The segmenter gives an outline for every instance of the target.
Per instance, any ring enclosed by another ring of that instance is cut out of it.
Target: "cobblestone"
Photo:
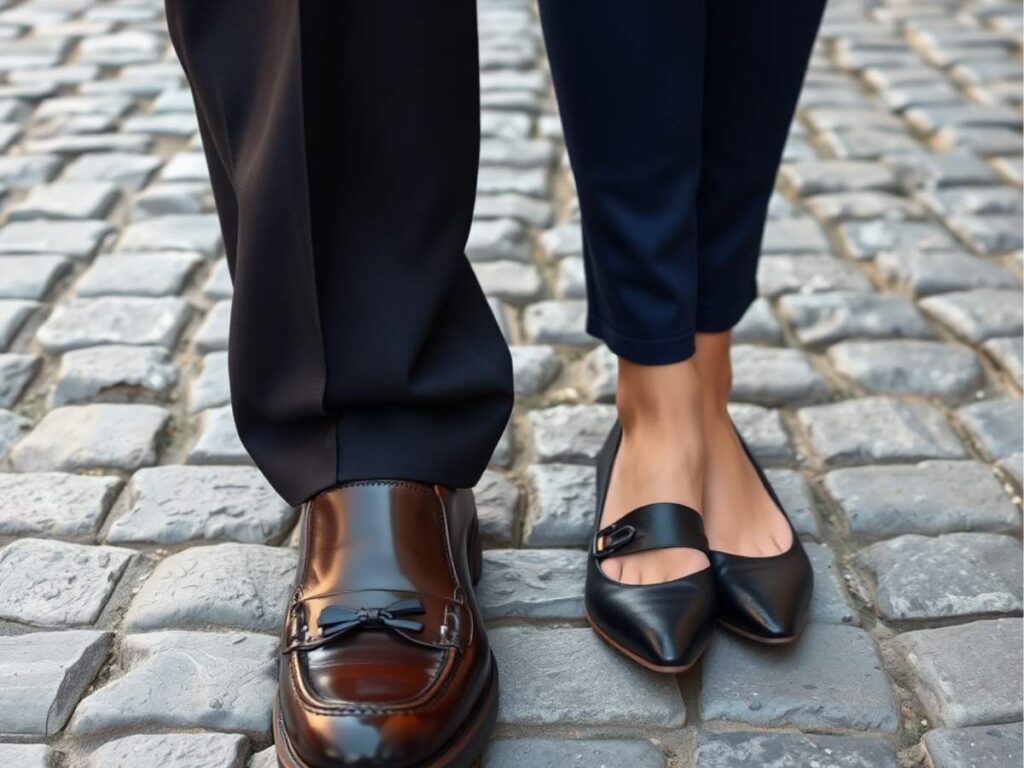
[[[828,357],[837,372],[871,393],[888,394],[915,394],[952,397],[969,393],[979,386],[983,378],[983,369],[976,355],[967,347],[939,342],[910,340],[881,340],[865,342],[850,341],[837,344],[829,348]]]
[[[84,691],[91,683],[107,657],[113,637],[112,633],[87,630],[68,630],[61,632],[41,632],[0,637],[0,733],[17,736],[49,736],[61,730]]]
[[[501,687],[498,722],[522,726],[572,722],[582,725],[650,725],[666,727],[682,725],[685,717],[684,705],[677,688],[670,677],[649,672],[636,665],[620,664],[617,656],[587,628],[539,629],[523,627],[501,627],[490,632],[493,649],[504,675]],[[602,669],[600,677],[591,674],[594,669]],[[609,690],[617,691],[615,696],[607,696]]]
[[[70,539],[92,539],[110,508],[122,484],[118,478],[107,476],[96,477],[53,472],[18,474],[0,474],[0,536],[46,536]]]
[[[983,453],[991,459],[1002,459],[1019,450],[1024,440],[1024,412],[1021,400],[1014,398],[1004,398],[975,403],[964,407],[957,411],[958,418],[968,430]]]
[[[924,745],[929,759],[935,768],[957,768],[968,764],[980,768],[1010,768],[1022,762],[1022,729],[1019,723],[1012,725],[994,725],[955,729],[939,728],[925,734]]]
[[[533,739],[512,739],[493,742],[483,759],[481,768],[519,768],[525,764],[535,768],[589,768],[593,766],[630,766],[634,768],[664,768],[666,764],[664,757],[654,745],[640,741],[586,740],[568,740],[564,741]]]
[[[490,550],[484,554],[484,574],[477,591],[485,620],[511,618],[562,620],[583,620],[583,582],[586,570],[587,553],[577,550],[551,549],[541,550]]]
[[[903,654],[916,674],[915,690],[933,723],[954,727],[1018,721],[1022,718],[1021,695],[1022,664],[1019,649],[1024,641],[1021,618],[1004,618],[935,629],[925,629],[903,634],[891,641],[893,648]]]
[[[162,768],[242,768],[248,749],[248,741],[244,736],[228,734],[198,733],[188,734],[133,735],[107,742],[91,753],[86,764],[90,768],[138,768],[144,765],[158,765]]]
[[[108,539],[113,542],[151,542],[170,544],[196,540],[224,540],[248,543],[267,543],[279,539],[294,521],[294,511],[277,495],[258,471],[249,467],[199,467],[167,465],[143,469],[135,473],[129,485],[131,508],[111,524]]]
[[[121,728],[145,729],[198,727],[252,734],[260,738],[268,738],[271,724],[271,708],[277,685],[275,676],[279,641],[274,636],[237,633],[206,633],[167,631],[127,635],[120,645],[118,663],[124,674],[94,691],[80,703],[69,726],[73,733],[83,735],[108,733]],[[175,680],[174,686],[165,685],[165,680]]]
[[[704,683],[701,706],[703,716],[709,720],[728,720],[760,726],[793,727],[819,730],[837,728],[893,732],[898,728],[898,715],[888,681],[883,673],[875,644],[867,633],[856,627],[811,623],[800,642],[790,647],[756,647],[723,633],[718,633],[704,657]]]
[[[870,573],[875,583],[876,602],[881,615],[890,620],[905,620],[967,616],[998,613],[1002,614],[1020,612],[1022,604],[1021,586],[1022,562],[1019,544],[1011,537],[981,533],[954,533],[935,538],[908,535],[875,544],[859,553],[856,562]]]
[[[51,401],[56,406],[101,399],[113,390],[143,390],[159,397],[166,396],[178,381],[179,369],[166,349],[159,347],[139,347],[115,345],[108,345],[70,351],[63,355],[57,381]]]
[[[0,257],[0,299],[25,299],[37,301],[43,299],[56,283],[70,269],[70,262],[61,255],[22,256]]]
[[[863,293],[832,292],[817,294],[790,294],[780,298],[780,308],[793,327],[800,341],[808,345],[826,345],[849,338],[929,338],[933,334],[924,319],[910,302],[898,296]]]
[[[707,731],[699,733],[696,758],[698,768],[745,768],[756,765],[777,768],[802,768],[806,766],[827,766],[831,768],[897,768],[895,749],[884,741],[858,738],[817,735],[748,733],[744,732],[714,733]]]
[[[925,299],[921,302],[921,306],[959,336],[971,342],[978,343],[997,336],[1020,336],[1024,329],[1024,313],[1021,292],[986,289],[945,294]]]
[[[75,298],[58,307],[37,332],[37,340],[47,352],[58,353],[81,348],[106,344],[156,345],[173,348],[190,314],[189,305],[182,299],[175,297],[151,298],[125,297]]]
[[[992,288],[1015,288],[1020,284],[1011,273],[1000,265],[957,251],[944,252],[897,251],[879,253],[875,261],[881,273],[898,287],[915,296],[922,296],[973,289]],[[940,307],[945,305],[939,301]]]
[[[91,547],[77,544],[41,539],[24,538],[14,541],[0,550],[0,618],[41,626],[80,626],[95,622],[128,564],[134,555],[131,550],[109,547]]]
[[[41,364],[41,358],[36,355],[0,353],[0,408],[9,408],[15,404],[27,385],[37,373]]]

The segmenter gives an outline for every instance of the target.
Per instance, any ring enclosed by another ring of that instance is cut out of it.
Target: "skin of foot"
[[[710,549],[736,555],[759,557],[776,555],[788,550],[792,542],[792,532],[783,514],[766,490],[740,443],[727,410],[728,397],[732,382],[730,354],[731,332],[715,334],[697,334],[696,339],[696,353],[693,358],[700,380],[703,404],[701,409],[706,460],[703,485],[704,519]]]
[[[623,438],[612,469],[601,525],[607,526],[638,507],[655,502],[676,502],[701,512],[705,467],[702,429],[700,380],[693,360],[670,365],[644,366],[620,359],[617,398],[617,406],[623,430]],[[683,577],[710,566],[706,555],[696,549],[671,548],[608,558],[600,564],[605,575],[623,583],[637,585],[659,583]]]

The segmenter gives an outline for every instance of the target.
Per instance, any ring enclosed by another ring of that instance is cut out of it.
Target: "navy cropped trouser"
[[[564,130],[580,201],[589,305],[588,332],[604,340],[616,354],[643,365],[682,361],[694,353],[694,334],[731,330],[756,296],[756,267],[769,199],[825,0],[540,0],[541,17]]]
[[[514,397],[509,352],[463,252],[473,212],[479,147],[478,52],[473,0],[166,0],[169,29],[194,97],[234,288],[229,347],[232,406],[241,441],[275,488],[292,504],[336,483],[357,479],[400,478],[464,487],[476,484],[506,423]],[[692,350],[692,332],[730,327],[753,294],[753,270],[767,198],[820,11],[821,0],[544,0],[542,13],[586,225],[592,329],[621,354],[644,364],[682,359]]]

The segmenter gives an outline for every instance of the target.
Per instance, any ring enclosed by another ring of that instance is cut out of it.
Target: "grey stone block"
[[[1019,388],[1024,388],[1024,341],[1019,337],[1012,338],[998,338],[989,340],[983,344],[983,348],[995,361],[1013,380]]]
[[[230,387],[228,367],[228,351],[210,353],[203,358],[201,374],[194,378],[190,387],[189,404],[190,411],[194,413],[213,407],[226,405],[230,403]]]
[[[6,456],[11,448],[21,437],[24,432],[29,428],[30,424],[27,419],[14,412],[2,409],[0,409],[0,459]]]
[[[984,374],[980,363],[973,351],[962,345],[920,340],[860,341],[841,342],[828,349],[828,357],[837,372],[869,392],[887,394],[909,394],[943,396],[964,395],[981,386]]]
[[[513,345],[510,349],[512,360],[516,395],[524,396],[537,395],[544,391],[554,380],[561,370],[561,361],[554,349],[545,345]]]
[[[227,262],[226,259],[218,261],[211,272],[209,277],[203,286],[202,292],[205,297],[216,302],[222,299],[229,299],[233,294],[233,287]]]
[[[582,257],[583,247],[582,232],[578,223],[566,223],[557,226],[543,233],[540,238],[541,247],[549,260],[556,261],[569,257]]]
[[[986,614],[1020,612],[1022,605],[1022,557],[1019,542],[1008,536],[983,533],[955,533],[932,538],[915,535],[907,535],[872,545],[858,554],[856,563],[870,573],[875,585],[875,602],[882,616],[891,620],[932,619]]]
[[[521,306],[539,298],[543,294],[544,282],[536,265],[507,260],[496,260],[473,264],[473,268],[477,278],[485,294],[515,306]]]
[[[99,219],[104,217],[116,200],[119,194],[117,187],[109,182],[97,181],[62,181],[33,187],[24,199],[12,207],[9,212],[9,221],[40,219]]]
[[[11,299],[41,300],[48,294],[55,284],[70,269],[70,263],[67,258],[57,255],[40,255],[36,256],[20,256],[0,257],[0,298]]]
[[[968,430],[983,453],[990,459],[1001,459],[1020,452],[1024,446],[1024,406],[1019,398],[1003,398],[979,402],[960,408],[957,412],[958,419]]]
[[[176,297],[146,298],[112,297],[72,299],[58,306],[37,332],[36,338],[45,350],[52,353],[105,344],[156,345],[173,348],[192,311],[187,301]]]
[[[890,641],[894,650],[904,656],[915,673],[914,689],[933,724],[957,727],[1020,721],[1022,717],[1022,669],[1021,648],[1024,643],[1024,622],[1019,618],[1001,618],[935,629],[925,629],[905,633]]]
[[[81,406],[65,406],[48,412],[41,422],[10,452],[14,468],[22,472],[57,470],[69,471],[105,468],[129,471],[156,463],[157,456],[157,440],[170,419],[169,412],[158,406],[130,404],[94,404]]]
[[[164,162],[160,156],[131,153],[99,152],[79,156],[67,166],[61,176],[61,181],[80,182],[97,182],[104,181],[136,189],[141,188]]]
[[[828,729],[875,730],[895,733],[899,723],[897,709],[874,642],[864,630],[850,626],[810,623],[798,642],[788,646],[756,646],[725,633],[716,636],[703,659],[704,681],[702,696],[702,715],[707,720],[724,720],[744,722],[760,726]]]
[[[782,312],[792,325],[799,340],[806,345],[827,345],[849,338],[931,338],[932,332],[916,308],[907,299],[898,296],[851,292],[833,292],[807,295],[792,294],[783,296],[778,302]]]
[[[995,337],[1018,336],[1024,331],[1024,309],[1022,305],[1022,296],[1020,291],[981,289],[947,294],[927,298],[919,302],[922,308],[964,339],[976,343]]]
[[[567,257],[558,262],[555,291],[557,296],[564,299],[585,299],[587,295],[586,290],[586,280],[584,263],[582,257]]]
[[[107,742],[90,753],[86,765],[90,768],[142,768],[146,766],[160,766],[164,768],[244,768],[246,756],[249,750],[248,740],[243,736],[233,734],[191,733],[145,735],[139,734],[126,736]]]
[[[93,255],[101,242],[114,228],[105,221],[90,220],[84,221],[58,221],[36,220],[34,221],[12,222],[0,230],[0,253],[13,254],[63,254],[76,259],[87,259]]]
[[[829,398],[829,387],[823,376],[814,369],[807,355],[796,349],[776,349],[745,345],[734,345],[731,351],[733,370],[733,382],[730,398],[734,400],[772,406],[821,402]]]
[[[781,768],[894,768],[898,765],[894,747],[885,741],[856,737],[778,733],[762,733],[738,732],[717,733],[702,731],[697,737],[696,768],[748,768],[754,766]]]
[[[595,471],[593,467],[567,464],[540,464],[530,466],[526,473],[531,489],[530,502],[523,534],[523,543],[527,546],[582,546],[588,541],[594,522],[596,503]]]
[[[474,209],[474,216],[478,219],[511,219],[531,226],[542,227],[550,226],[553,216],[551,201],[542,200],[515,193],[492,194],[478,195]]]
[[[823,253],[829,251],[829,243],[819,225],[811,218],[793,218],[791,219],[772,219],[767,224],[761,246],[762,254]]]
[[[0,636],[0,732],[11,735],[40,737],[58,733],[63,727],[82,694],[90,684],[107,657],[112,641],[113,633],[87,630],[67,630],[58,632],[41,632],[18,635]]]
[[[653,673],[629,662],[600,641],[589,628],[539,629],[523,627],[502,627],[490,631],[491,643],[503,674],[498,717],[499,722],[518,725],[618,725],[675,727],[683,724],[685,715],[683,702],[673,677]],[[601,675],[592,674],[595,669],[601,669]]]
[[[276,666],[279,641],[274,636],[239,633],[207,633],[167,631],[127,635],[121,642],[119,664],[124,673],[86,697],[79,705],[69,726],[71,732],[79,736],[90,736],[128,728],[139,729],[202,728],[251,734],[265,740],[270,735],[272,702],[277,689]]]
[[[2,743],[0,747],[0,764],[20,768],[53,768],[53,753],[46,744],[24,744]]]
[[[826,545],[807,542],[804,546],[811,562],[814,573],[814,589],[810,610],[810,620],[830,624],[847,624],[858,625],[860,622],[845,594],[842,584],[842,577],[835,556]]]
[[[784,164],[780,170],[781,181],[784,187],[801,196],[858,190],[878,190],[889,191],[897,189],[897,180],[893,171],[884,164],[860,161],[815,159],[803,162]]]
[[[481,535],[485,544],[500,546],[510,544],[513,539],[515,520],[520,494],[518,487],[496,471],[487,469],[474,489]]]
[[[666,768],[665,758],[657,747],[650,743],[639,741],[527,739],[507,739],[492,742],[483,758],[482,768],[520,768],[525,765],[531,768],[599,768],[615,766],[629,766],[633,768]]]
[[[607,405],[561,405],[529,412],[529,417],[539,461],[546,462],[593,463],[607,437],[616,418],[615,407]]]
[[[166,397],[177,383],[179,370],[168,351],[160,347],[144,347],[109,345],[69,351],[62,356],[57,383],[51,398],[52,405],[58,406],[113,396],[122,396],[126,390],[130,392],[145,391],[160,397]]]
[[[873,290],[871,282],[857,266],[832,256],[822,255],[802,255],[792,256],[778,255],[759,259],[757,278],[760,295],[773,298],[789,293],[816,293],[838,291],[869,292]]]
[[[133,599],[124,618],[126,631],[144,631],[173,628],[203,629],[219,627],[268,632],[278,631],[291,592],[298,555],[293,549],[229,543],[203,547],[193,547],[169,556],[159,563]]]
[[[16,403],[28,384],[35,376],[41,366],[42,360],[38,355],[26,354],[0,353],[0,408],[10,408]]]
[[[617,389],[618,358],[608,347],[602,344],[590,352],[583,358],[579,383],[579,388],[592,402],[609,403],[614,403]]]
[[[852,532],[861,536],[884,537],[907,533],[931,535],[959,531],[1011,531],[1020,526],[1020,516],[989,467],[975,461],[925,461],[913,466],[859,467],[834,470],[824,476],[824,486],[840,507]]]
[[[109,509],[122,485],[118,478],[106,476],[88,476],[50,472],[38,473],[0,473],[0,536],[24,536],[28,535],[91,540]]]
[[[561,549],[504,549],[485,552],[483,576],[476,591],[485,620],[516,618],[547,620],[583,620],[583,588],[586,571],[587,555],[584,551]]]
[[[39,305],[32,301],[14,300],[0,300],[0,351],[8,349],[18,332]]]
[[[932,458],[959,458],[964,456],[964,450],[955,434],[939,411],[923,403],[905,402],[883,397],[870,397],[832,404],[806,407],[797,412],[798,419],[806,430],[815,453],[828,465],[858,462],[893,461],[914,461]]]
[[[751,451],[759,461],[766,463],[777,463],[792,458],[793,450],[778,411],[755,405],[739,403],[729,403],[728,410],[736,428]]]
[[[815,511],[816,505],[813,492],[809,482],[800,474],[790,469],[766,469],[766,475],[796,531],[803,536],[820,537],[820,531]]]
[[[175,295],[181,292],[192,273],[201,262],[202,258],[198,253],[181,252],[123,253],[101,255],[75,285],[77,295],[83,297],[110,296],[162,296]]]
[[[586,302],[579,300],[545,300],[528,306],[524,311],[523,322],[526,337],[531,343],[589,347],[596,344],[596,340],[587,334],[585,329],[586,311]]]
[[[181,465],[168,465],[136,471],[129,485],[131,509],[112,522],[107,540],[114,542],[150,542],[170,544],[199,540],[267,543],[279,540],[290,528],[295,519],[295,510],[280,498],[256,469],[248,467],[200,467]]]
[[[1020,723],[1004,725],[985,725],[959,729],[941,728],[926,732],[923,742],[930,764],[936,768],[960,768],[965,765],[974,768],[1016,768],[1024,762],[1022,743],[1022,727]]]
[[[194,342],[198,351],[205,354],[209,352],[227,350],[228,344],[231,309],[232,304],[230,299],[216,302],[208,312],[202,324],[196,333]]]
[[[252,460],[241,441],[237,431],[230,405],[205,410],[201,416],[201,431],[199,437],[189,452],[187,460],[189,464],[212,464],[251,465]]]
[[[0,551],[0,618],[36,625],[51,626],[78,626],[95,623],[134,553],[130,550],[111,547],[94,547],[57,541],[23,538],[10,543]]]
[[[837,230],[839,242],[845,254],[852,258],[860,260],[870,259],[880,252],[906,250],[933,251],[951,251],[958,247],[957,241],[945,230],[930,222],[900,221],[886,221],[885,219],[865,222],[852,222],[840,225]]]
[[[526,229],[520,221],[507,218],[501,218],[490,220],[474,219],[466,246],[466,255],[473,262],[510,261],[527,263],[530,259],[530,246]]]
[[[740,344],[756,343],[765,344],[780,344],[783,339],[782,328],[769,303],[763,298],[758,298],[752,303],[736,326],[732,330],[733,343]]]
[[[215,256],[221,247],[221,235],[217,216],[213,214],[199,214],[197,215],[172,215],[148,219],[132,224],[125,228],[118,243],[118,250],[129,251],[197,251],[209,257]]]

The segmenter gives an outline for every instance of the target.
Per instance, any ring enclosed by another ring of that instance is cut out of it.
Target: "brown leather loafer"
[[[387,766],[391,768],[469,766],[482,751],[496,716],[498,692],[497,672],[471,587],[482,570],[477,519],[472,492],[403,481],[351,482],[315,496],[304,509],[298,582],[282,630],[279,694],[273,717],[277,757],[284,768],[333,768],[339,766]]]

